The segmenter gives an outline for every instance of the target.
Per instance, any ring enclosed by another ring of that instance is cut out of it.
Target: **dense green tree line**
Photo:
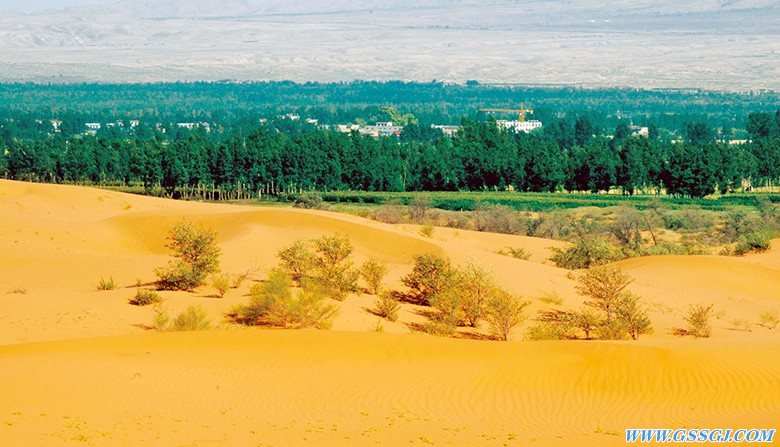
[[[219,133],[168,127],[166,131],[141,126],[131,129],[105,128],[93,136],[40,133],[34,138],[25,138],[25,134],[0,133],[0,176],[31,181],[128,184],[143,184],[147,189],[161,188],[170,196],[198,194],[214,198],[241,192],[247,194],[347,189],[373,191],[462,190],[589,191],[596,192],[617,188],[626,193],[666,190],[669,194],[699,197],[718,191],[724,193],[742,188],[744,180],[753,185],[775,184],[780,177],[780,113],[753,112],[748,116],[746,128],[752,138],[749,144],[733,145],[716,141],[715,132],[704,123],[686,124],[682,142],[631,135],[625,123],[618,126],[611,137],[604,137],[585,115],[569,126],[563,121],[530,134],[501,131],[492,118],[484,121],[463,117],[461,131],[451,139],[427,126],[410,124],[401,136],[376,139],[356,133],[347,134],[326,130],[298,121],[279,119],[252,128],[242,127]]]

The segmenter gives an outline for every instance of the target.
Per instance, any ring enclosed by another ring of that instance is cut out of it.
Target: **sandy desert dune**
[[[400,277],[411,270],[414,255],[433,251],[461,264],[472,258],[492,269],[503,286],[533,300],[530,314],[552,306],[536,298],[555,291],[572,309],[581,304],[569,272],[544,263],[549,248],[561,242],[437,228],[431,240],[418,235],[414,228],[388,225],[329,212],[171,201],[78,187],[0,181],[0,445],[31,446],[75,444],[100,446],[313,445],[624,445],[625,428],[780,428],[780,331],[754,325],[751,332],[733,330],[732,319],[758,320],[759,313],[780,308],[780,249],[741,258],[664,256],[623,260],[620,265],[635,279],[630,288],[650,302],[655,333],[635,342],[577,341],[543,342],[523,341],[521,332],[509,343],[435,337],[411,332],[408,325],[423,318],[406,304],[397,323],[383,322],[385,333],[373,333],[378,318],[370,313],[373,295],[348,296],[331,331],[288,331],[231,325],[223,318],[233,305],[247,301],[249,283],[217,300],[207,286],[194,293],[162,292],[172,312],[196,303],[205,308],[216,328],[204,332],[158,333],[144,328],[152,319],[152,310],[128,305],[136,280],[153,281],[155,268],[168,262],[164,240],[169,226],[184,217],[218,230],[223,270],[233,273],[257,266],[256,282],[276,263],[275,251],[297,239],[344,231],[356,247],[355,262],[377,256],[390,264],[389,287],[401,288]],[[713,303],[720,314],[710,339],[679,338],[671,335],[690,303]],[[527,248],[533,256],[526,262],[494,253],[506,245]],[[112,276],[121,287],[100,293],[94,289],[98,280]]]

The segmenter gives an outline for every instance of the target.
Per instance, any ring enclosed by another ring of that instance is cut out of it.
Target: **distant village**
[[[303,120],[308,124],[314,125],[323,130],[332,130],[343,133],[350,133],[354,132],[376,138],[395,136],[400,136],[405,126],[391,121],[381,121],[374,124],[358,124],[354,123],[333,125],[319,124],[318,119],[307,118]],[[123,121],[119,120],[114,122],[103,123],[97,122],[84,122],[84,135],[96,135],[104,126],[108,128],[132,129],[140,125],[140,120],[133,120]],[[542,127],[542,122],[537,120],[496,120],[497,125],[501,128],[517,132],[527,133]],[[200,128],[207,132],[211,132],[211,124],[207,122],[178,122],[174,124],[177,128],[192,130]],[[462,127],[458,125],[446,125],[432,124],[431,128],[439,130],[446,136],[453,137]],[[50,122],[53,131],[59,133],[62,121],[51,118]],[[277,117],[283,119],[288,119],[292,121],[301,121],[300,115],[294,114],[287,114]],[[156,123],[155,128],[164,133],[168,130],[164,124]],[[267,123],[268,119],[259,119],[259,123],[263,124]],[[38,124],[43,124],[44,120],[37,120]],[[646,134],[648,128],[644,128]]]
[[[319,124],[318,119],[304,118],[304,122],[318,127],[323,130],[331,130],[343,133],[357,133],[375,138],[400,136],[405,126],[401,125],[392,121],[382,121],[371,124],[358,124],[354,123],[333,125]],[[543,123],[538,120],[526,120],[522,114],[519,120],[495,120],[499,128],[515,132],[529,133],[543,127]],[[140,125],[140,120],[131,120],[123,121],[119,120],[114,122],[101,123],[97,122],[84,122],[84,135],[96,135],[103,127],[124,129],[128,128],[132,129]],[[178,122],[173,124],[174,127],[190,130],[201,129],[209,134],[212,130],[212,124],[205,122]],[[460,131],[461,125],[446,125],[432,124],[431,128],[440,130],[444,136],[453,137]],[[630,128],[632,136],[649,137],[649,127],[631,125]],[[50,123],[54,132],[59,133],[62,121],[51,118]],[[292,114],[279,115],[278,118],[298,121],[302,119],[300,115]],[[157,122],[154,126],[159,132],[167,133],[168,126]],[[728,143],[732,145],[746,143],[746,140],[729,140]],[[258,120],[261,125],[267,123],[268,119],[263,118]],[[43,124],[45,120],[37,120],[38,124]],[[674,139],[673,143],[683,141]]]

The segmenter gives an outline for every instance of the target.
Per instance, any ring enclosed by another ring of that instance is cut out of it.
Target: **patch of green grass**
[[[142,289],[138,289],[136,295],[129,300],[130,304],[138,306],[145,306],[161,302],[162,300],[161,296],[155,291]]]
[[[113,290],[117,288],[117,285],[112,276],[111,277],[110,275],[109,280],[105,280],[102,276],[98,284],[97,283],[96,289],[99,291],[106,291]]]
[[[556,291],[552,291],[545,294],[538,298],[540,302],[541,301],[547,304],[562,305],[563,303],[563,298],[560,297]]]

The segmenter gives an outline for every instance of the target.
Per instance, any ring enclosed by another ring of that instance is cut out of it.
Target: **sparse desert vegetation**
[[[211,328],[211,323],[203,309],[197,305],[190,305],[183,311],[171,319],[166,308],[161,305],[156,305],[154,309],[155,315],[151,326],[158,331],[172,331],[176,332],[205,330]]]
[[[140,306],[145,306],[154,304],[162,302],[162,298],[156,291],[144,289],[137,289],[136,293],[133,297],[128,300],[131,305]]]
[[[641,297],[625,289],[632,280],[621,268],[613,264],[594,266],[578,275],[577,292],[587,299],[584,302],[585,307],[579,311],[565,310],[556,310],[546,311],[537,319],[537,323],[529,328],[527,336],[532,340],[574,339],[579,338],[589,339],[594,338],[609,340],[618,340],[629,338],[636,340],[643,334],[651,334],[653,330],[646,306]]]
[[[320,329],[327,329],[332,325],[332,321],[337,312],[337,307],[315,283],[305,283],[300,290],[292,290],[293,282],[289,272],[281,268],[276,268],[271,270],[265,283],[253,286],[251,290],[251,296],[249,304],[241,306],[232,312],[236,320],[245,324],[254,325],[264,325],[295,329],[300,329],[312,327]]]
[[[703,304],[690,305],[684,320],[688,324],[687,328],[681,331],[681,335],[690,335],[696,338],[708,338],[711,334],[711,320],[714,316],[714,305],[712,304],[707,305]]]
[[[185,220],[173,226],[170,231],[167,247],[171,250],[171,254],[175,259],[165,267],[158,268],[155,272],[158,278],[157,283],[158,288],[162,290],[191,290],[203,284],[208,276],[219,271],[219,260],[220,250],[216,243],[216,232],[201,225]]]
[[[211,285],[216,290],[218,298],[223,298],[224,296],[231,287],[231,278],[229,275],[222,273],[224,274],[218,274],[212,275],[211,280]]]
[[[375,302],[375,311],[377,315],[390,321],[396,321],[398,318],[398,312],[401,307],[400,301],[390,291],[387,291],[380,293]]]
[[[379,295],[382,288],[383,281],[388,271],[387,263],[375,258],[370,258],[361,265],[359,273],[367,285],[368,290],[370,294]]]
[[[113,277],[110,276],[108,280],[105,279],[101,277],[101,278],[99,282],[95,288],[99,291],[106,291],[113,290],[117,288],[117,285],[113,278]]]
[[[776,309],[771,311],[765,311],[760,314],[759,324],[771,330],[777,328],[778,324],[780,324],[780,318]]]

